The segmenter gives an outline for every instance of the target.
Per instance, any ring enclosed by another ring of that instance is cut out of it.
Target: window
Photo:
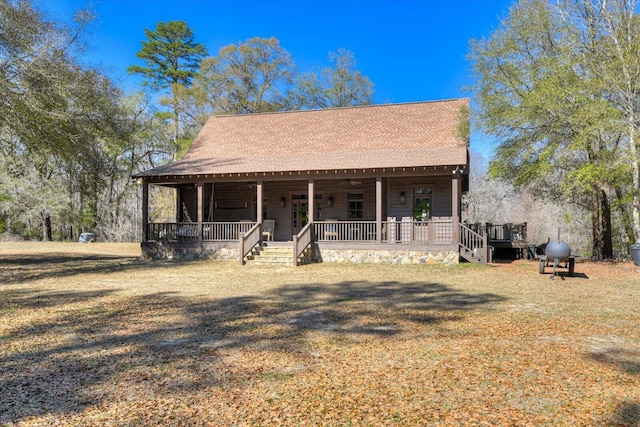
[[[348,193],[348,220],[360,220],[364,218],[364,195],[361,193]]]

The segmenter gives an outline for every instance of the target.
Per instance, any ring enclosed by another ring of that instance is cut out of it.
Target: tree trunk
[[[609,259],[613,258],[612,230],[611,225],[611,212],[607,194],[603,189],[596,189],[592,194],[593,209],[592,212],[592,232],[593,236],[592,253],[592,258],[599,260]]]
[[[173,160],[177,160],[178,154],[180,150],[179,142],[180,136],[180,131],[179,126],[180,128],[179,107],[176,92],[174,85],[172,85],[173,105],[173,110],[175,127],[173,136],[174,142],[174,147]]]
[[[632,193],[633,197],[632,202],[632,225],[635,243],[640,242],[640,167],[637,146],[636,147],[635,126],[635,115],[631,114],[629,121],[629,148],[631,153],[632,171]]]
[[[53,240],[52,238],[52,234],[51,221],[50,214],[42,211],[41,215],[43,228],[43,241],[47,241],[48,242]]]
[[[624,200],[624,195],[622,190],[619,186],[615,186],[615,194],[619,211],[621,216],[622,224],[624,228],[624,243],[628,245],[635,241],[634,232],[632,222],[632,216],[628,209],[628,207]]]

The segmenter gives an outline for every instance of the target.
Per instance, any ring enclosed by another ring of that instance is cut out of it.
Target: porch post
[[[148,192],[148,182],[143,181],[142,186],[142,215],[141,219],[142,225],[142,242],[148,242],[148,203],[149,199]]]
[[[181,188],[180,186],[176,186],[175,190],[176,200],[176,209],[175,222],[177,223],[181,222],[182,211],[181,192]]]
[[[213,222],[214,218],[214,208],[215,210],[214,193],[215,183],[211,181],[211,196],[209,205],[208,210],[207,218],[207,222]]]
[[[262,224],[263,220],[263,185],[262,181],[257,181],[256,188],[257,196],[257,217],[256,219],[259,224]]]
[[[453,233],[452,235],[454,244],[459,244],[459,233],[460,211],[461,180],[462,171],[457,168],[453,171],[452,182],[452,217]]]
[[[377,175],[376,180],[376,243],[382,243],[382,177]]]
[[[196,183],[197,191],[197,212],[198,240],[200,243],[203,239],[202,231],[203,227],[203,208],[204,210],[203,201],[203,191],[204,187],[203,183]]]
[[[314,219],[315,204],[314,203],[314,183],[313,179],[309,179],[308,184],[308,223],[313,223]]]

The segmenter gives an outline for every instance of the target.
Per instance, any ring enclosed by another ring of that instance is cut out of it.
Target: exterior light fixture
[[[285,197],[282,197],[280,200],[280,207],[283,208],[286,206],[286,201]]]
[[[333,197],[329,197],[327,201],[327,207],[333,207],[334,201]]]
[[[404,191],[400,193],[400,204],[404,205],[406,202],[406,194]]]

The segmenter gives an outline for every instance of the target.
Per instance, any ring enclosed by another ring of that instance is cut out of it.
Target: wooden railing
[[[262,234],[261,230],[262,230],[261,224],[256,223],[245,233],[240,233],[239,240],[239,260],[241,265],[243,265],[245,256],[251,252],[255,246],[259,244],[261,240]]]
[[[489,254],[488,237],[486,233],[482,234],[482,235],[478,233],[464,224],[459,224],[459,234],[460,240],[459,245],[462,253],[471,257],[475,257],[480,263],[485,263],[489,262]]]
[[[241,234],[246,233],[255,226],[258,222],[246,221],[241,222],[215,222],[203,223],[203,241],[216,241],[235,240],[239,239]]]
[[[198,240],[198,223],[150,223],[148,226],[148,232],[147,241],[169,240],[168,241]]]
[[[199,241],[199,234],[198,223],[192,222],[184,222],[180,223],[149,223],[147,241],[154,241],[163,240],[172,241]],[[241,234],[247,232],[258,223],[248,221],[246,222],[208,222],[202,223],[202,241],[221,241],[238,240]]]
[[[314,228],[312,223],[307,223],[303,228],[298,234],[293,236],[293,261],[294,265],[297,265],[298,259],[302,254],[307,247],[313,242],[314,233]]]
[[[202,241],[237,241],[242,234],[246,234],[256,226],[257,222],[208,222],[202,223],[202,229],[198,230],[198,223],[149,223],[147,241],[165,240],[170,241],[199,241],[199,232],[202,232]],[[381,222],[381,242],[386,243],[415,244],[454,244],[453,221],[448,219],[432,219],[428,221],[417,221],[409,220]],[[299,245],[304,245],[297,257],[311,241],[332,242],[373,243],[377,241],[377,227],[375,221],[315,221],[298,234]]]
[[[508,241],[527,241],[527,222],[519,224],[508,223],[504,224],[497,224],[487,223],[483,225],[479,223],[471,224],[466,224],[467,227],[479,234],[487,234],[489,240]]]
[[[387,236],[383,236],[383,241],[401,243],[426,244],[441,243],[439,244],[453,243],[453,219],[432,219],[427,221],[415,221],[411,220],[393,221],[386,222],[388,231]]]
[[[317,241],[350,241],[354,242],[361,241],[376,241],[376,225],[375,221],[320,221],[314,222],[314,230]]]
[[[449,219],[434,219],[427,221],[404,220],[400,221],[381,221],[381,242],[386,243],[426,244],[435,243],[453,243],[453,221]],[[376,233],[377,229],[375,221],[318,221],[314,223],[316,241],[339,242],[377,242],[377,237]]]

